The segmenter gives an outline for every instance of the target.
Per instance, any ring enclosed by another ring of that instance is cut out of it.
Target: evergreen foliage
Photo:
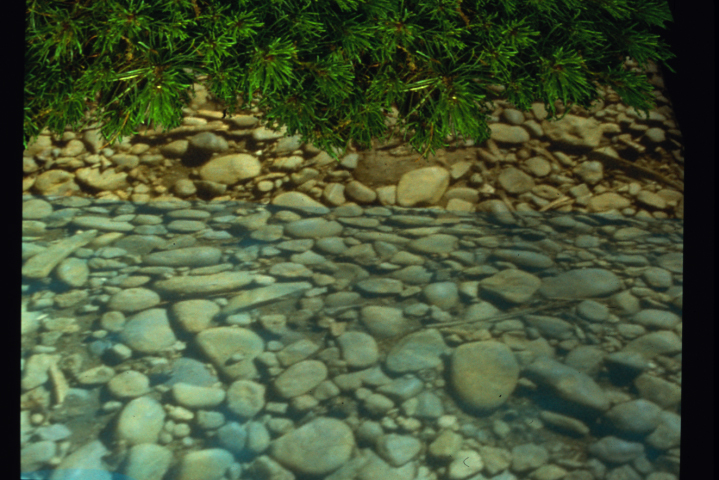
[[[352,141],[369,147],[372,138],[387,138],[386,114],[395,103],[400,113],[396,127],[422,155],[444,146],[448,134],[482,143],[491,135],[486,123],[489,84],[505,84],[504,96],[520,110],[528,110],[533,101],[543,101],[552,119],[557,119],[554,102],[560,98],[568,108],[574,103],[587,107],[598,98],[598,85],[611,86],[627,104],[645,113],[655,105],[646,76],[622,69],[627,56],[644,65],[648,59],[664,62],[674,56],[654,31],[672,18],[666,0],[149,0],[28,0],[26,18],[24,145],[36,137],[44,127],[61,134],[68,124],[77,130],[96,122],[110,141],[137,133],[140,126],[178,128],[197,73],[208,75],[207,87],[233,114],[243,101],[261,94],[257,107],[266,114],[261,122],[269,127],[286,125],[289,135],[298,134],[335,157]],[[90,100],[97,100],[99,107],[94,118],[86,118]]]

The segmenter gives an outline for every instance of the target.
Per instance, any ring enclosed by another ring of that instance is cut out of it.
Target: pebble
[[[409,207],[429,204],[456,211],[482,211],[491,205],[479,200],[476,189],[455,185],[473,165],[468,160],[411,169],[388,185],[369,187],[355,171],[360,164],[357,153],[348,151],[336,162],[313,145],[303,143],[298,135],[286,136],[286,126],[275,132],[260,123],[262,113],[256,108],[225,118],[210,104],[204,81],[197,81],[195,91],[200,92],[183,112],[183,124],[169,133],[152,130],[127,138],[110,148],[99,149],[106,142],[97,129],[80,133],[68,132],[56,139],[46,130],[23,153],[24,192],[45,195],[87,195],[80,186],[98,190],[97,197],[143,201],[167,197],[196,199],[208,195],[215,198],[250,197],[254,202],[277,205],[296,204],[320,207],[346,206],[354,202]],[[641,178],[639,188],[605,192],[610,185],[603,173],[603,163],[596,159],[580,161],[576,148],[588,151],[590,157],[619,158],[652,152],[680,160],[682,156],[669,104],[652,110],[649,117],[624,113],[631,112],[613,92],[589,111],[568,113],[560,120],[548,121],[544,103],[534,102],[528,112],[521,112],[504,101],[498,102],[490,117],[491,138],[477,149],[480,157],[489,164],[501,166],[490,175],[480,172],[484,182],[482,191],[493,193],[498,189],[518,198],[517,208],[544,208],[540,194],[529,201],[520,195],[530,194],[534,186],[554,188],[547,180],[561,177],[575,197],[576,203],[562,207],[581,212],[623,211],[632,204],[631,214],[638,218],[660,214],[671,208],[671,215],[683,217],[682,193],[670,188],[657,189],[652,179]],[[190,178],[179,176],[168,186],[154,185],[141,169],[147,166],[166,166],[197,155],[209,157]],[[171,228],[194,232],[199,222],[181,220]],[[557,163],[571,170],[570,176],[550,174]],[[303,186],[303,191],[286,191],[286,183]],[[503,202],[493,197],[491,208],[506,208]],[[387,124],[397,121],[394,108]],[[629,134],[624,122],[632,122]],[[588,186],[603,188],[593,193]],[[658,95],[660,102],[668,101],[663,95]],[[408,150],[401,145],[392,151]],[[660,89],[662,84],[657,79],[654,84]]]
[[[276,354],[276,359],[284,366],[289,366],[307,358],[317,352],[321,347],[308,339],[301,339],[285,347]]]
[[[400,467],[407,463],[418,455],[422,446],[421,441],[415,437],[407,435],[389,434],[379,437],[376,441],[376,445],[377,453],[386,461],[394,467]]]
[[[196,337],[198,346],[209,359],[227,376],[234,379],[253,379],[257,374],[257,369],[253,362],[256,357],[264,351],[265,344],[262,338],[252,330],[244,328],[221,327],[207,329],[201,332]]]
[[[160,296],[155,292],[151,290],[143,288],[129,288],[121,291],[111,297],[108,303],[108,308],[125,313],[137,312],[143,310],[154,307],[160,303]]]
[[[347,332],[339,336],[337,340],[341,348],[344,359],[350,367],[362,368],[371,366],[378,360],[379,354],[377,344],[373,337],[363,332]]]
[[[397,400],[406,400],[412,398],[422,391],[424,387],[423,382],[413,374],[406,374],[393,380],[388,384],[380,386],[377,391]]]
[[[606,412],[610,406],[609,398],[599,385],[589,376],[557,361],[544,357],[540,357],[526,367],[523,372],[528,378],[536,383],[543,385],[553,390],[558,397],[575,405]]]
[[[662,411],[659,415],[659,424],[655,430],[646,437],[647,443],[654,448],[664,451],[673,448],[679,447],[681,434],[681,418],[679,415],[669,411]]]
[[[412,480],[416,478],[417,468],[415,462],[410,462],[400,467],[393,467],[379,456],[369,449],[365,454],[365,462],[357,474],[357,480],[370,480],[380,478],[384,478],[400,480]]]
[[[622,287],[619,278],[612,271],[596,268],[587,268],[585,269],[577,269],[568,271],[547,279],[543,282],[539,292],[547,298],[587,298],[605,296],[612,293]]]
[[[456,454],[462,446],[463,436],[450,430],[445,430],[437,436],[432,443],[429,444],[428,453],[435,457],[442,458],[449,458],[456,457]]]
[[[265,396],[266,387],[259,383],[249,380],[236,380],[227,391],[227,408],[242,419],[251,419],[264,408],[266,403]]]
[[[529,444],[521,444],[511,449],[512,460],[511,469],[516,472],[523,472],[541,467],[542,465],[546,464],[549,458],[549,453],[545,447],[541,445],[536,445],[531,443]]]
[[[109,452],[107,448],[98,440],[94,440],[85,443],[64,458],[57,467],[50,478],[53,480],[69,480],[86,471],[92,471],[93,477],[99,480],[112,480],[113,475],[104,468],[102,457],[106,456]]]
[[[418,332],[408,335],[403,339],[387,354],[387,358],[385,364],[387,369],[393,373],[404,373],[435,368],[441,364],[441,356],[449,352],[440,332],[432,328],[424,331]]]
[[[291,366],[276,378],[273,385],[277,394],[284,398],[290,398],[298,396],[308,392],[317,386],[327,378],[327,368],[325,364],[319,361],[313,360],[306,360],[297,363]]]
[[[148,377],[140,372],[129,370],[114,376],[107,384],[108,391],[117,398],[132,398],[141,396],[149,392],[149,387],[150,381]]]
[[[338,419],[320,417],[290,432],[275,440],[271,445],[270,455],[279,463],[294,472],[312,475],[325,475],[335,470],[348,461],[355,443],[353,432],[347,424]]]
[[[480,410],[492,410],[505,403],[515,388],[519,377],[519,366],[510,349],[500,342],[481,342],[467,343],[455,349],[452,356],[451,371],[451,380],[454,390],[462,401],[473,408]]]
[[[638,399],[622,403],[613,407],[605,413],[605,418],[610,421],[617,430],[629,434],[647,434],[652,432],[659,426],[659,414],[662,412],[661,407],[643,399]]]
[[[177,470],[177,476],[178,480],[221,480],[234,461],[233,455],[227,450],[216,448],[189,452],[183,456]]]
[[[136,314],[128,319],[121,334],[123,340],[125,344],[134,350],[145,353],[154,353],[167,348],[173,345],[177,339],[170,325],[166,310],[158,308],[151,308]]]
[[[246,448],[250,451],[256,454],[259,454],[266,451],[269,447],[271,443],[271,437],[266,427],[263,423],[250,421],[246,424],[247,438]]]
[[[237,422],[228,422],[220,427],[217,432],[218,441],[223,448],[235,454],[240,455],[243,453],[246,445],[248,434],[246,427]]]
[[[602,438],[640,437],[636,444],[666,452],[679,448],[682,309],[672,302],[682,288],[682,226],[672,221],[588,215],[539,217],[513,212],[511,225],[494,216],[451,216],[434,211],[347,206],[325,212],[285,206],[258,206],[234,202],[119,204],[109,201],[86,202],[67,198],[26,199],[37,230],[23,238],[23,361],[21,405],[26,413],[55,403],[55,391],[64,391],[60,407],[80,405],[62,416],[28,417],[22,429],[23,467],[49,468],[73,457],[61,445],[75,438],[73,416],[100,411],[117,422],[107,435],[128,445],[126,473],[139,476],[164,475],[174,463],[183,478],[220,478],[230,472],[272,472],[280,478],[312,476],[327,478],[406,478],[466,478],[524,474],[533,478],[560,478],[598,462],[611,470],[643,456],[642,450]],[[577,435],[591,445],[575,468],[555,460],[554,447],[576,444]],[[529,428],[548,434],[551,442],[515,445],[511,432]],[[117,229],[83,231],[72,218],[107,218],[102,224]],[[77,460],[107,471],[102,455],[90,448]],[[93,363],[75,359],[63,347],[77,337],[79,351],[93,356]],[[598,374],[605,369],[636,387],[619,395],[612,379]],[[538,406],[533,426],[525,423],[524,405]],[[176,221],[200,222],[193,228],[165,228]],[[605,431],[601,437],[585,416],[598,419]],[[529,314],[521,310],[546,304],[553,307]],[[482,427],[484,420],[498,410],[506,413]],[[550,400],[539,407],[530,391]],[[426,453],[442,463],[440,468],[425,460]],[[193,444],[193,456],[176,449]],[[63,389],[61,372],[73,388]],[[111,396],[101,404],[100,390]],[[98,320],[86,325],[83,314]],[[517,315],[494,319],[509,311]]]
[[[462,450],[457,453],[457,457],[452,460],[448,468],[448,478],[453,480],[466,479],[480,471],[484,468],[484,464],[480,455],[476,450]]]
[[[644,446],[640,443],[627,441],[614,436],[606,436],[589,446],[589,452],[600,459],[612,463],[626,463],[645,453]]]
[[[127,463],[123,470],[123,474],[131,478],[135,478],[139,479],[144,478],[148,479],[157,478],[161,478],[169,470],[172,459],[172,452],[165,447],[155,444],[147,443],[145,444],[136,445],[129,449],[127,459]]]
[[[147,396],[143,396],[132,400],[126,404],[119,415],[116,430],[117,437],[125,441],[131,445],[136,445],[144,443],[157,443],[159,434],[163,427],[165,417],[165,413],[160,404],[155,400]]]

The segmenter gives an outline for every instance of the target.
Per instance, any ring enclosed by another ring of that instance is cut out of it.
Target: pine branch
[[[133,133],[140,124],[150,122],[168,128],[179,124],[197,75],[208,76],[208,88],[233,114],[238,98],[249,102],[257,93],[265,124],[275,123],[338,158],[334,147],[345,148],[352,139],[365,146],[374,138],[386,138],[385,118],[390,105],[401,106],[397,127],[424,156],[445,144],[448,133],[481,143],[489,137],[485,105],[491,84],[504,83],[508,100],[525,112],[535,100],[543,102],[555,120],[554,101],[589,107],[598,96],[594,83],[612,86],[627,104],[645,112],[655,104],[646,78],[620,70],[625,56],[664,61],[675,56],[647,29],[672,19],[663,0],[529,0],[520,2],[507,0],[375,0],[363,3],[331,0],[253,2],[249,0],[160,0],[125,4],[118,2],[31,2],[26,13],[27,31],[24,145],[46,127],[59,134],[67,126],[83,121],[82,100],[100,97],[97,115],[105,135],[113,140]]]

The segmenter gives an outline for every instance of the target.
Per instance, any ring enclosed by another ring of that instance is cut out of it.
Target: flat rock
[[[596,268],[586,268],[567,271],[556,276],[543,279],[541,287],[539,289],[539,293],[548,298],[586,298],[606,296],[620,289],[622,285],[620,280],[615,273],[608,270]]]
[[[355,444],[353,432],[347,424],[337,419],[320,417],[284,435],[273,442],[270,447],[270,455],[278,462],[292,471],[300,474],[315,475],[325,475],[334,471],[348,461]]]
[[[493,341],[468,343],[456,348],[452,356],[451,367],[451,381],[454,391],[463,402],[474,409],[483,410],[490,410],[496,408],[505,403],[515,388],[519,377],[519,366],[514,355],[506,345]]]
[[[534,382],[546,387],[563,400],[585,407],[600,411],[607,411],[610,406],[610,401],[600,386],[589,376],[557,361],[544,357],[540,357],[524,369],[523,374]]]
[[[254,278],[253,274],[246,272],[222,272],[217,274],[175,277],[165,280],[160,280],[154,283],[154,287],[161,291],[178,294],[203,294],[229,291],[243,287],[251,283]]]

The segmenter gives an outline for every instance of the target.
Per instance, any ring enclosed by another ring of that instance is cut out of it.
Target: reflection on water
[[[681,377],[683,224],[679,221],[634,219],[609,215],[535,213],[453,214],[441,210],[351,206],[308,209],[228,202],[156,202],[144,204],[70,197],[25,197],[23,216],[21,459],[24,478],[79,479],[435,479],[604,478],[607,474],[650,479],[652,472],[678,475]]]

